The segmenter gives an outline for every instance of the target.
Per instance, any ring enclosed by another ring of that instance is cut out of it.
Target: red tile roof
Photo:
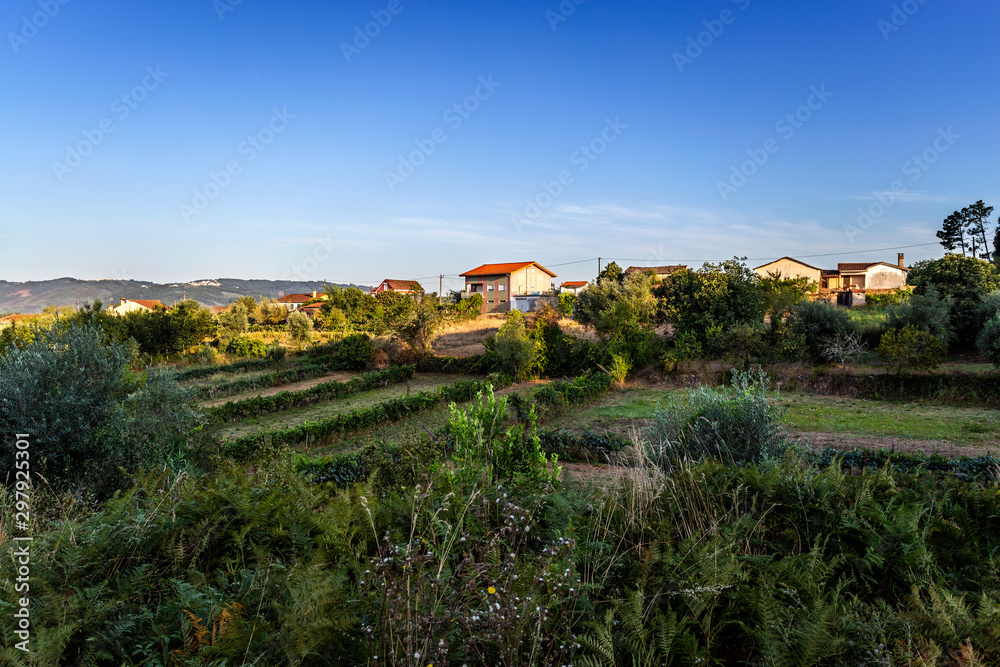
[[[385,279],[380,285],[387,284],[389,288],[395,291],[423,291],[423,288],[418,281],[408,280]]]
[[[166,308],[166,306],[158,300],[147,300],[127,299],[123,300],[125,301],[135,303],[144,307],[148,309],[152,310],[156,308]]]
[[[0,318],[0,322],[14,322],[26,320],[31,319],[37,317],[33,315],[21,314],[14,314]]]
[[[568,281],[563,283],[562,282],[562,287],[580,287],[585,286],[589,283],[586,281]]]
[[[535,266],[543,271],[553,277],[557,277],[557,275],[536,262],[518,262],[516,263],[485,264],[472,270],[459,275],[463,276],[507,275],[530,266]]]
[[[278,303],[306,303],[313,300],[317,297],[310,294],[288,294],[278,299]]]

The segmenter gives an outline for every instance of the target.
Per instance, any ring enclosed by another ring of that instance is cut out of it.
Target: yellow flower
[[[494,587],[490,586],[487,590],[488,594],[492,595],[496,593],[496,589]]]

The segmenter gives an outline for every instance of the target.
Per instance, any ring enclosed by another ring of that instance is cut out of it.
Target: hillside
[[[242,296],[277,298],[290,293],[308,293],[314,290],[323,291],[323,282],[228,279],[203,280],[187,283],[163,284],[132,280],[102,280],[88,281],[69,278],[32,282],[14,282],[0,281],[0,313],[39,313],[48,305],[69,306],[99,300],[106,306],[123,298],[157,300],[169,305],[184,298],[194,299],[206,306],[224,306]]]

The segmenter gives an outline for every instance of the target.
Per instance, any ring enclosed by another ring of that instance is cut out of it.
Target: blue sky
[[[895,261],[896,250],[863,251],[904,246],[908,260],[941,255],[934,233],[946,215],[981,198],[1000,207],[997,27],[1000,5],[989,0],[847,0],[843,2],[528,0],[515,2],[380,0],[329,3],[316,0],[147,0],[8,0],[0,11],[0,133],[0,280],[125,278],[173,282],[219,277],[313,279],[374,284],[382,279],[457,275],[482,263],[533,260],[553,267],[560,280],[593,279],[599,256],[643,265],[748,256],[752,265],[788,254],[821,266],[866,259]]]

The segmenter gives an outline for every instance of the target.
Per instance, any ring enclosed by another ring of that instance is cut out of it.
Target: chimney
[[[898,264],[899,268],[905,268],[904,257],[904,253],[898,253]]]
[[[316,298],[317,294],[318,293],[314,290],[312,293],[312,297],[315,298]],[[900,255],[900,266],[902,266],[902,255]]]

